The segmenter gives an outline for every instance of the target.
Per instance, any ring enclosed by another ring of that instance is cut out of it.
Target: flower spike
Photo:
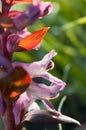
[[[0,3],[1,3],[0,16],[0,115],[3,121],[4,125],[4,130],[17,130],[21,129],[22,124],[26,121],[30,123],[35,123],[39,125],[39,123],[44,124],[48,123],[46,124],[70,123],[74,123],[79,125],[81,124],[77,121],[69,117],[65,116],[60,112],[56,110],[51,102],[51,99],[53,99],[59,96],[60,92],[65,88],[66,84],[65,82],[49,73],[49,70],[52,70],[54,67],[54,62],[52,61],[53,57],[57,54],[54,49],[52,50],[48,53],[39,61],[35,61],[31,63],[27,63],[16,61],[18,62],[14,62],[13,55],[14,52],[27,51],[33,49],[38,50],[40,46],[40,43],[43,39],[47,32],[49,28],[50,27],[45,27],[32,33],[27,31],[27,27],[33,24],[38,20],[47,15],[51,12],[52,8],[52,6],[51,2],[47,2],[40,0],[1,0]],[[15,4],[23,4],[23,3],[27,4],[28,7],[24,10],[23,11],[15,10],[11,7]],[[45,109],[41,111],[41,107],[37,104],[36,100],[40,100],[42,104],[43,104]]]

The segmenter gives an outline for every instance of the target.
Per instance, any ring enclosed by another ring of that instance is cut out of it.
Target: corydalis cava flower
[[[54,50],[53,50],[45,56],[42,60],[38,62],[34,62],[30,64],[16,62],[14,63],[13,64],[14,67],[19,65],[20,66],[21,66],[29,73],[32,78],[32,81],[30,85],[27,89],[26,92],[21,95],[16,102],[14,106],[14,109],[15,121],[17,120],[19,123],[18,119],[20,119],[19,116],[20,111],[24,108],[26,108],[26,107],[37,99],[39,99],[43,101],[44,102],[46,102],[43,104],[47,104],[45,106],[50,110],[56,112],[53,108],[53,107],[49,101],[49,99],[55,98],[59,93],[59,92],[63,90],[65,86],[65,83],[59,79],[57,78],[56,78],[47,72],[49,70],[53,68],[54,67],[54,63],[51,61],[52,57],[56,54]],[[33,79],[37,77],[41,77],[49,81],[50,81],[50,86],[47,85],[43,83],[36,83]],[[28,99],[27,97],[28,95]]]
[[[16,126],[21,126],[22,121],[26,120],[31,121],[30,117],[34,117],[35,112],[38,120],[38,122],[41,118],[39,117],[46,117],[49,119],[49,123],[54,123],[52,122],[58,123],[62,121],[63,119],[63,122],[71,122],[79,124],[78,122],[70,118],[66,117],[65,117],[60,113],[55,110],[54,107],[50,101],[50,99],[55,98],[59,95],[59,94],[64,88],[66,84],[61,80],[48,73],[48,71],[54,67],[54,63],[53,63],[52,59],[56,54],[56,53],[53,49],[51,52],[44,56],[42,60],[37,62],[29,63],[12,62],[12,57],[14,52],[16,52],[34,49],[38,50],[41,41],[45,35],[49,28],[47,27],[41,29],[33,33],[28,32],[26,28],[26,27],[31,25],[41,18],[50,13],[52,9],[52,6],[50,2],[41,2],[38,0],[33,0],[33,2],[27,9],[21,12],[22,11],[17,11],[11,10],[11,7],[15,4],[23,2],[27,3],[32,2],[31,0],[21,0],[23,1],[15,0],[1,0],[2,4],[2,9],[0,13],[0,112],[3,122],[4,122],[5,130],[16,130],[20,129]],[[44,111],[40,110],[40,107],[34,102],[38,99],[41,100],[44,105],[47,109]],[[40,77],[47,80],[51,84],[47,85],[46,83],[36,82],[36,79],[40,78]],[[29,118],[28,117],[28,116],[24,117],[24,113],[28,110]],[[46,120],[40,120],[42,121],[46,123]]]
[[[13,65],[14,67],[18,66],[18,65],[22,67],[29,73],[32,78],[32,82],[31,83],[24,93],[20,95],[20,96],[14,105],[13,111],[15,118],[15,122],[16,124],[20,122],[20,115],[23,108],[25,111],[27,107],[29,111],[29,112],[32,111],[31,113],[28,113],[23,120],[27,120],[30,121],[30,119],[34,122],[42,122],[42,121],[46,123],[48,121],[46,119],[48,119],[49,123],[69,122],[70,124],[70,122],[79,124],[79,122],[73,119],[63,115],[55,110],[53,105],[51,104],[50,99],[52,99],[58,97],[59,93],[63,90],[66,84],[61,80],[48,73],[49,70],[53,69],[54,65],[52,59],[56,54],[56,53],[53,49],[51,52],[45,55],[41,61],[34,62],[32,63],[28,63],[14,62]],[[36,104],[34,105],[33,106],[34,102],[38,99],[40,99],[43,103],[47,110],[45,111],[41,111],[39,107]],[[40,77],[44,79],[45,79],[50,82],[50,83],[49,87],[47,84],[39,82],[40,83],[35,82],[37,81],[33,79],[35,78],[39,78]],[[45,118],[47,118],[45,119],[43,121],[42,116]],[[35,114],[38,113],[37,115]],[[37,118],[37,121],[36,120]]]

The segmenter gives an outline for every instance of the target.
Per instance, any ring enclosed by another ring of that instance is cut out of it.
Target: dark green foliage
[[[20,130],[57,130],[57,125],[53,124],[54,125],[50,124],[46,124],[38,123],[33,123],[26,121],[22,124],[22,125]]]

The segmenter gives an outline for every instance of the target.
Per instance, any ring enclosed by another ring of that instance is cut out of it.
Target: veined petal
[[[38,48],[40,43],[44,37],[47,32],[49,28],[50,27],[46,27],[44,28],[39,30],[34,32],[35,33],[30,34],[30,32],[26,32],[28,31],[24,29],[24,30],[19,33],[10,35],[8,38],[7,44],[7,48],[9,52],[10,53],[22,51],[34,49],[37,49]]]
[[[55,50],[52,50],[50,53],[46,54],[42,60],[37,62],[29,63],[31,64],[27,63],[15,62],[13,64],[14,67],[19,65],[23,67],[32,77],[35,77],[39,76],[49,70],[53,68],[54,66],[54,64],[51,60],[56,54]]]
[[[17,52],[22,51],[24,51],[26,49],[18,47],[18,44],[21,40],[22,39],[28,35],[30,35],[30,32],[26,32],[28,31],[25,29],[20,32],[16,34],[14,33],[10,35],[9,36],[7,40],[7,48],[9,53]]]
[[[28,88],[27,87],[27,91],[26,91],[28,96],[31,95],[29,96],[33,99],[48,99],[57,98],[55,97],[59,95],[57,94],[59,94],[62,89],[63,91],[64,86],[65,88],[65,83],[61,81],[61,83],[59,82],[55,83],[51,82],[50,86],[48,86],[45,84],[41,83],[37,83],[32,81],[32,82]]]
[[[19,42],[18,46],[23,48],[27,50],[30,50],[39,44],[44,37],[47,32],[49,28],[50,27],[46,27],[44,28],[32,33],[33,34],[30,34],[24,38]]]
[[[51,82],[51,86],[57,85],[58,87],[59,85],[58,89],[59,87],[58,91],[59,90],[58,92],[62,91],[65,87],[66,85],[67,84],[58,78],[54,76],[47,72],[45,73],[40,75],[41,77],[45,79],[50,81]]]

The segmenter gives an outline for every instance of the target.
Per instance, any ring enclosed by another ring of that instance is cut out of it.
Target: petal
[[[43,84],[40,83],[40,84],[33,82],[32,83],[29,87],[26,92],[29,97],[30,94],[31,99],[47,99],[51,97],[51,93],[49,87],[47,85]]]
[[[33,24],[34,23],[39,19],[40,15],[40,11],[38,6],[31,5],[28,9],[22,12],[17,16],[13,17],[12,20],[15,26],[15,31],[20,31],[24,29],[26,27]]]
[[[45,110],[36,110],[38,111],[33,111],[26,114],[23,120],[23,122],[26,121],[28,121],[29,124],[29,121],[33,123],[40,123],[45,124],[43,123],[47,124],[45,123],[50,124],[67,123],[72,123],[76,124],[80,126],[80,123],[76,120],[67,116],[63,115],[60,113],[58,116],[56,115],[52,112]]]
[[[29,112],[37,110],[41,110],[40,109],[39,105],[35,102],[33,102],[29,107],[25,109],[25,112]]]
[[[57,54],[55,51],[56,50],[51,50],[50,52],[45,55],[41,61],[41,64],[44,65],[48,64],[53,57]]]
[[[21,111],[25,108],[30,106],[31,103],[32,105],[33,100],[32,100],[28,97],[27,97],[26,93],[22,93],[24,94],[21,94],[17,101],[15,103],[13,109],[14,116],[15,120],[15,124],[18,125],[20,122],[20,117]]]
[[[19,35],[13,34],[8,37],[7,45],[7,49],[10,54],[19,50],[18,48],[17,50],[18,46],[17,48],[19,41],[23,38]]]
[[[18,44],[21,40],[22,39],[28,35],[30,35],[30,32],[26,32],[28,31],[25,29],[20,32],[16,34],[14,33],[10,35],[9,36],[7,40],[7,48],[9,53],[17,52],[21,51],[25,51],[25,49],[20,47],[18,47]]]
[[[33,33],[29,35],[24,38],[19,42],[18,46],[23,48],[27,50],[30,50],[39,44],[42,40],[47,32],[49,28],[47,27],[44,28]]]
[[[30,63],[32,64],[27,63],[15,62],[12,64],[14,67],[20,65],[21,66],[33,77],[39,76],[49,70],[53,68],[54,67],[54,63],[52,62],[51,64],[51,60],[56,54],[56,53],[53,49],[50,53],[46,54],[42,60],[41,61]]]
[[[57,95],[58,97],[59,92],[62,91],[65,86],[65,83],[61,81],[61,83],[59,82],[55,83],[51,83],[51,85],[49,86],[46,85],[41,83],[36,83],[32,81],[32,82],[28,88],[26,92],[27,92],[27,95],[30,95],[31,98],[36,99],[49,99],[56,98]]]
[[[44,17],[46,15],[50,14],[52,10],[52,8],[53,8],[51,3],[49,2],[40,2],[39,5],[40,11],[40,15],[41,13],[40,17]]]
[[[57,112],[54,107],[52,103],[48,100],[45,99],[43,100],[42,101],[44,105],[47,109],[48,110],[51,112],[54,112],[57,116],[60,115],[60,112]]]
[[[57,119],[59,123],[72,123],[76,124],[80,126],[82,124],[78,123],[80,122],[70,117],[66,116],[62,114],[60,114],[60,117],[59,115]]]
[[[52,8],[52,6],[50,2],[36,2],[38,1],[35,2],[34,0],[33,5],[29,6],[29,8],[22,12],[17,16],[12,19],[13,22],[15,26],[15,30],[18,31],[16,30],[21,30],[25,28],[27,26],[31,25],[36,22],[36,21],[42,17],[43,17],[51,12]]]
[[[49,111],[56,112],[58,115],[59,113],[57,113],[52,104],[50,103],[49,99],[56,98],[59,94],[64,88],[66,84],[61,80],[53,76],[47,72],[43,75],[39,75],[44,78],[45,78],[45,79],[50,81],[51,82],[50,86],[44,85],[46,84],[32,82],[32,83],[27,90],[27,95],[32,95],[30,97],[33,99],[42,99],[42,101],[45,106]]]
[[[57,84],[58,90],[58,94],[60,92],[65,88],[66,84],[66,83],[54,76],[47,72],[45,73],[40,75],[41,77],[45,79],[50,81],[51,82],[51,86],[56,86]],[[52,89],[53,89],[53,88],[52,87]]]
[[[52,6],[51,2],[40,2],[40,0],[33,0],[33,5],[38,6],[40,10],[40,17],[42,17],[48,14],[52,11],[53,6]]]

